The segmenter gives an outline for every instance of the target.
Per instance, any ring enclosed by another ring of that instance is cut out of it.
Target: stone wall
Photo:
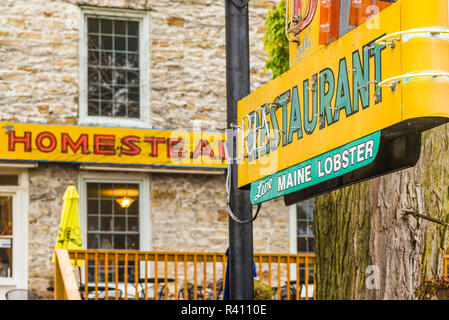
[[[226,194],[224,188],[225,176],[167,174],[150,174],[150,212],[152,249],[158,251],[221,252],[225,252],[228,245],[228,216],[225,205]],[[46,289],[53,287],[53,266],[51,262],[52,254],[58,232],[62,207],[62,196],[70,180],[77,186],[79,169],[75,166],[63,165],[39,165],[38,169],[29,169],[30,188],[29,221],[29,287],[50,299],[53,294]],[[280,199],[264,205],[254,225],[254,251],[261,253],[288,253],[288,210]]]
[[[202,120],[206,129],[224,129],[226,125],[226,102],[224,1],[206,0],[151,1],[147,0],[95,0],[87,1],[65,0],[41,0],[32,2],[25,0],[4,0],[0,5],[0,113],[2,120],[49,123],[76,123],[78,118],[78,39],[80,5],[145,10],[150,11],[151,71],[151,115],[153,127],[162,128],[191,128],[191,120]],[[261,39],[265,33],[264,17],[268,9],[274,5],[275,1],[250,0],[251,90],[256,89],[269,80],[270,74],[264,74],[265,51]]]
[[[225,252],[228,245],[228,215],[225,204],[226,197],[224,176],[179,175],[173,174],[153,174],[151,178],[151,208],[152,242],[155,250],[170,251],[188,251]],[[254,241],[254,251],[267,253],[288,252],[288,210],[280,199],[263,205],[259,215],[253,225]]]
[[[61,220],[62,204],[62,197],[70,181],[76,186],[78,182],[78,172],[76,167],[67,165],[39,165],[38,169],[29,169],[29,233],[28,237],[29,257],[28,261],[29,265],[29,285],[30,289],[34,290],[44,297],[52,298],[52,294],[47,289],[53,286],[53,273],[54,267],[51,261],[54,248],[58,234],[59,226]]]
[[[151,41],[150,85],[151,121],[153,126],[159,128],[192,128],[192,120],[201,120],[202,129],[224,129],[226,125],[226,91],[224,1],[206,0],[151,1],[147,0],[94,0],[88,1],[66,0],[3,0],[0,4],[0,121],[77,124],[79,87],[78,78],[79,5],[146,10],[150,11]],[[150,199],[153,250],[225,252],[228,244],[228,218],[225,206],[225,176],[212,176],[169,174],[151,174]],[[29,287],[50,298],[47,288],[53,286],[52,250],[56,240],[62,206],[61,198],[69,180],[77,182],[79,170],[76,166],[48,164],[30,170],[29,243]],[[264,205],[254,225],[254,247],[256,252],[288,252],[288,210],[280,199]],[[251,77],[251,91],[269,81],[271,75],[263,73],[266,56],[261,39],[265,33],[264,18],[266,13],[277,1],[251,0],[250,5]]]

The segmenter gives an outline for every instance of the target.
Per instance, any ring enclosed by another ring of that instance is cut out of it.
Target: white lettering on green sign
[[[347,144],[343,146],[301,163],[254,182],[251,185],[251,203],[256,204],[270,200],[317,184],[343,175],[372,163],[378,154],[381,133],[379,131],[370,135]]]

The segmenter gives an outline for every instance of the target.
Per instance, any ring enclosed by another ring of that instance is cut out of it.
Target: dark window
[[[88,249],[100,249],[139,250],[139,185],[128,183],[95,183],[87,182],[87,235]],[[106,267],[102,260],[98,266],[99,270],[99,282],[103,282],[105,278]],[[108,262],[108,277],[109,281],[115,278],[115,266],[113,261]],[[118,273],[119,281],[124,281],[124,262],[118,262]],[[94,281],[95,267],[95,263],[90,260],[89,267],[89,281]],[[128,279],[134,279],[134,264],[129,263],[127,267],[128,271]]]
[[[297,253],[314,253],[314,244],[313,223],[315,207],[315,199],[311,199],[299,203],[296,205],[297,217]],[[309,263],[308,268],[308,278],[309,284],[313,284],[314,278],[314,265]],[[301,281],[306,278],[306,267],[303,263],[299,267],[299,276]]]
[[[13,231],[12,208],[12,196],[2,196],[0,199],[0,278],[4,277],[11,278],[13,275],[12,270],[12,266],[13,238]]]
[[[139,22],[135,21],[92,18],[87,18],[88,36],[88,116],[135,118],[140,118],[140,91],[139,50]]]
[[[313,219],[315,207],[315,199],[311,199],[302,202],[296,205],[297,211],[297,249],[298,253],[314,253],[314,244],[313,223]]]
[[[19,185],[18,180],[18,175],[0,175],[0,185],[18,186]]]

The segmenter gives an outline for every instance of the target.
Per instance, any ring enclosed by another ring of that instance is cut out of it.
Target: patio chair
[[[10,290],[5,294],[6,300],[38,300],[39,296],[34,292],[30,290],[22,289],[13,289],[11,290]]]

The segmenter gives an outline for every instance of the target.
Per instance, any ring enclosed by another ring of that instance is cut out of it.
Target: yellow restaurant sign
[[[0,127],[0,160],[15,161],[54,162],[62,162],[92,164],[173,167],[211,169],[226,169],[224,148],[225,134],[218,132],[180,131],[149,129],[119,128],[80,126],[1,122]]]
[[[238,164],[238,187],[244,187],[257,181],[259,190],[272,188],[272,181],[266,180],[276,173],[329,152],[375,133],[381,134],[381,141],[399,136],[407,132],[419,132],[449,121],[449,47],[448,0],[399,0],[350,32],[328,45],[318,45],[320,9],[318,5],[314,20],[300,35],[299,47],[296,51],[295,64],[285,73],[238,102],[238,125],[244,128],[239,133],[238,158],[245,159]],[[304,34],[311,44],[310,48],[304,47]],[[247,129],[253,126],[261,128],[255,132]],[[255,138],[257,150],[250,148]]]

